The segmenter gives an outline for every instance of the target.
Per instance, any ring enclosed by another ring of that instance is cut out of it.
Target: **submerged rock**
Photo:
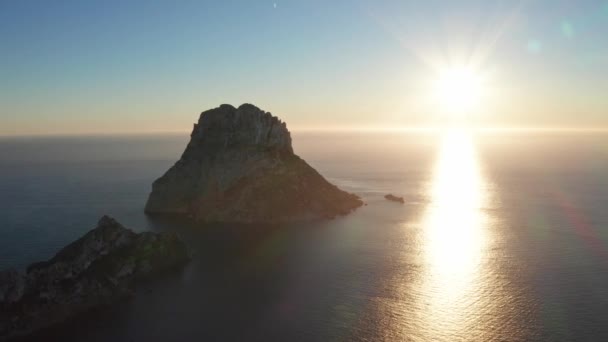
[[[174,233],[163,233],[159,234],[148,232],[137,234],[126,228],[110,217],[103,216],[95,228],[57,253],[52,259],[30,265],[24,274],[11,270],[0,272],[0,341],[29,334],[62,322],[88,310],[109,304],[133,293],[133,286],[137,281],[184,265],[190,258],[186,247]]]
[[[276,117],[247,103],[237,108],[225,105],[203,112],[193,130],[190,141],[179,161],[154,183],[145,209],[148,214],[176,215],[192,218],[197,221],[214,222],[270,223],[329,218],[346,214],[363,204],[356,195],[345,192],[330,183],[303,160],[293,153],[290,133],[285,124]]]
[[[403,197],[399,197],[392,194],[388,194],[384,196],[384,198],[390,201],[398,202],[403,204],[404,203],[404,199]]]

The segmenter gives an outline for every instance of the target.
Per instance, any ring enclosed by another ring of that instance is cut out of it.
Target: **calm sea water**
[[[0,268],[25,266],[31,262],[51,257],[60,248],[93,227],[101,215],[109,214],[134,230],[178,229],[197,252],[194,260],[183,272],[144,286],[135,298],[52,334],[65,341],[190,341],[194,340],[303,341],[459,341],[608,340],[608,134],[509,133],[474,135],[454,130],[440,134],[416,133],[367,134],[337,133],[294,133],[294,150],[334,183],[361,196],[368,205],[343,219],[281,227],[207,226],[193,230],[184,223],[151,221],[142,214],[151,183],[177,160],[189,136],[159,136],[75,138],[0,138]],[[406,197],[405,205],[384,201],[383,196],[389,192]]]

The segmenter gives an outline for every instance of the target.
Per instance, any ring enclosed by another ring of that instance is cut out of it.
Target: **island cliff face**
[[[158,214],[184,216],[203,222],[274,223],[329,218],[346,214],[363,204],[356,195],[345,192],[330,183],[303,160],[293,153],[290,134],[285,124],[276,117],[250,104],[245,104],[237,108],[225,105],[203,112],[191,135],[191,139],[179,161],[154,183],[145,210],[149,214]]]
[[[131,295],[136,281],[149,278],[157,274],[185,265],[190,259],[187,248],[174,233],[164,233],[158,234],[147,232],[136,234],[111,218],[103,216],[95,228],[57,253],[52,259],[30,265],[24,274],[15,270],[0,271],[0,341],[27,336],[40,330],[63,322],[89,310],[110,304],[121,298]]]

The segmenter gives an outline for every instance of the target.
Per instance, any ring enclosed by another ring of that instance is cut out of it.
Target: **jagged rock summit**
[[[303,160],[293,153],[290,134],[284,122],[250,104],[244,104],[237,108],[225,105],[203,112],[194,127],[190,141],[179,161],[154,183],[145,209],[148,214],[185,216],[203,222],[274,223],[329,218],[346,214],[363,204],[356,195],[345,192],[330,183]]]

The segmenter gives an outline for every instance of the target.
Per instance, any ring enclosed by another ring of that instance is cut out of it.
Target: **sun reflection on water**
[[[475,305],[480,305],[480,294],[476,292],[481,274],[482,257],[487,244],[486,218],[482,209],[486,201],[485,182],[478,163],[472,138],[467,132],[460,130],[447,131],[443,138],[439,156],[435,168],[430,190],[431,201],[423,220],[422,244],[426,269],[422,280],[426,304],[422,319],[427,325],[436,327],[433,332],[441,336],[426,336],[433,340],[459,336],[474,328],[476,313]]]

